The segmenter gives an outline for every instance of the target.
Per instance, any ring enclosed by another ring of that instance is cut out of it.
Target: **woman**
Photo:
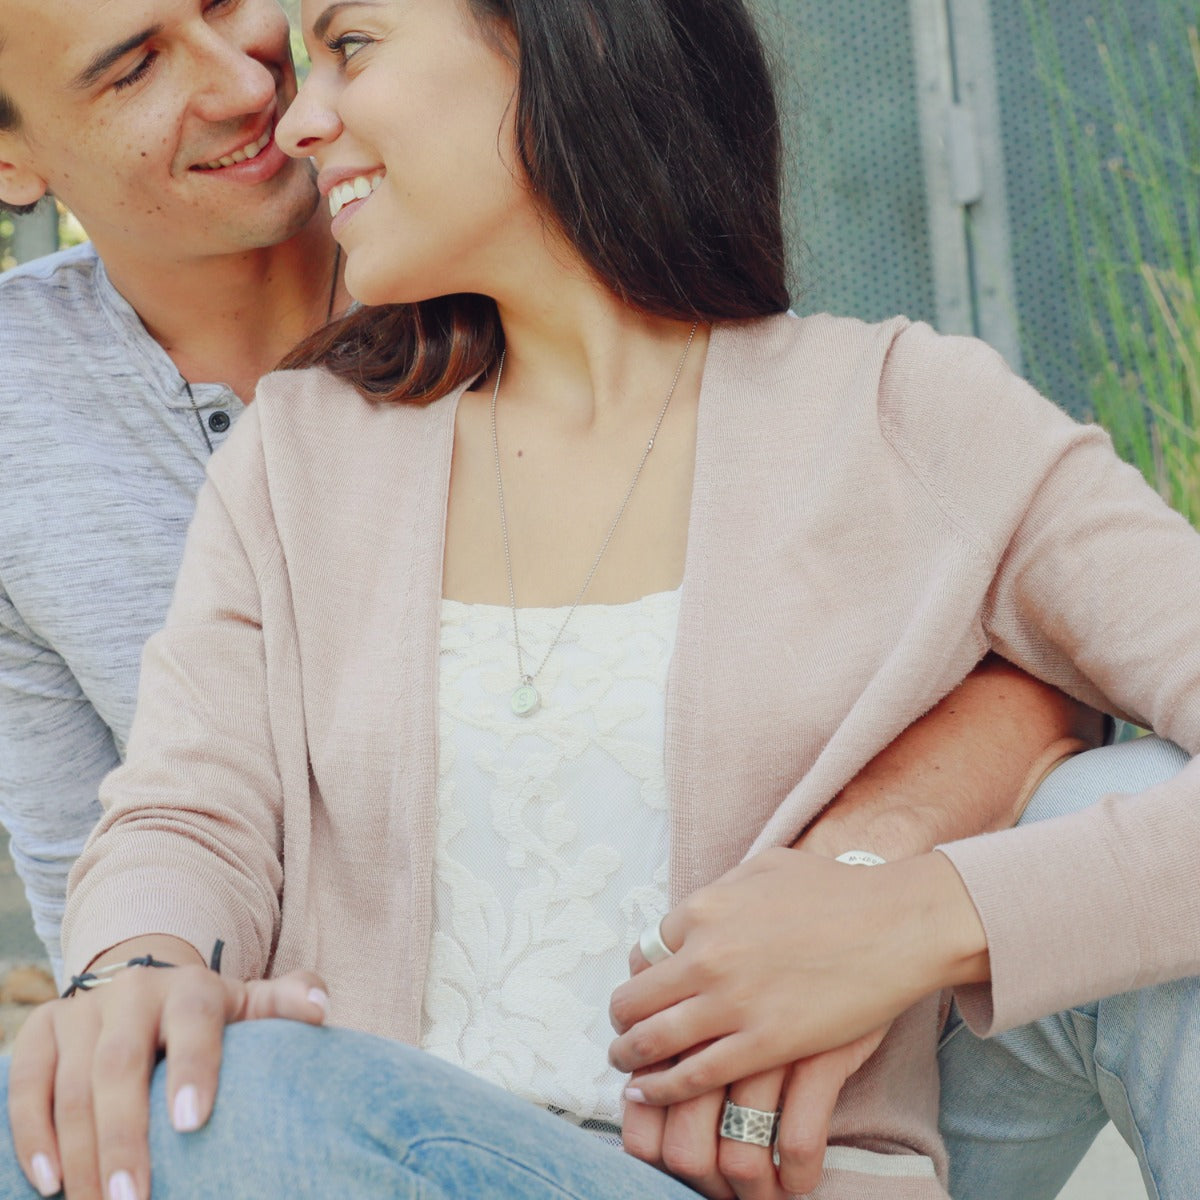
[[[1087,699],[1145,713],[1192,742],[1192,619],[1142,598],[1157,645],[1115,646],[1099,622],[1126,602],[1120,580],[1067,580],[1062,564],[1089,536],[1121,566],[1135,537],[1180,587],[1200,578],[1195,537],[1114,463],[1103,443],[1032,396],[983,349],[914,327],[786,317],[774,107],[753,28],[735,0],[578,5],[400,0],[305,7],[313,74],[276,133],[283,146],[316,159],[353,294],[371,306],[293,360],[328,370],[283,373],[264,385],[202,496],[168,628],[150,644],[128,765],[106,785],[106,818],[77,871],[64,937],[72,966],[151,954],[191,970],[117,970],[107,993],[59,1005],[13,1059],[13,1137],[29,1179],[56,1184],[53,1137],[80,1195],[146,1196],[144,1042],[130,1042],[128,1013],[167,1042],[166,1079],[154,1084],[177,1129],[195,1131],[211,1110],[222,1022],[248,1016],[320,1017],[421,1043],[495,1070],[509,1088],[586,1119],[590,1101],[557,1068],[597,1073],[568,992],[553,985],[602,946],[589,905],[611,882],[635,930],[760,846],[788,844],[869,759],[964,677],[992,644]],[[689,1195],[689,1189],[443,1067],[379,1042],[248,1027],[230,1034],[215,1120],[177,1146],[154,1124],[155,1195],[302,1190],[315,1155],[354,1194]],[[916,966],[867,1005],[830,987],[832,1016],[795,1038],[795,1056],[842,1046],[946,983],[985,978],[988,946],[963,881],[945,855],[927,853],[867,873],[799,854],[788,861],[833,914],[886,900],[887,923],[943,912],[936,937],[908,935]],[[933,1058],[938,1005],[927,999],[909,1010],[848,1090],[837,1135],[852,1153],[827,1172],[820,1195],[942,1196]],[[694,1180],[711,1194],[779,1195],[768,1148],[741,1139],[723,1180]],[[618,852],[565,861],[558,848],[592,826],[623,831]],[[783,1084],[779,1073],[747,1077],[731,1091],[736,1106],[770,1113]],[[1095,479],[1096,530],[1064,513],[1059,493]],[[217,981],[199,965],[219,938],[225,974],[257,988]],[[1165,661],[1188,663],[1167,696],[1156,680]],[[256,1072],[281,1079],[274,1106],[251,1086]],[[1183,947],[1160,968],[1180,974],[1198,961]],[[1105,505],[1119,505],[1125,536],[1103,525]],[[339,1117],[321,1121],[321,1086]],[[881,834],[882,857],[907,852]],[[359,1098],[351,1133],[344,1092]]]

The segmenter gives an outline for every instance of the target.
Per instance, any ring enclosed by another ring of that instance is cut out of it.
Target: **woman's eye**
[[[371,39],[362,34],[348,33],[326,41],[326,45],[332,53],[344,63],[348,62],[364,47],[370,44]]]
[[[134,85],[147,75],[158,55],[158,51],[149,51],[129,73],[114,82],[112,86],[115,91],[119,91]]]

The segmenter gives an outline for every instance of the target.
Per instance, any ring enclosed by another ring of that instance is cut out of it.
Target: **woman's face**
[[[515,64],[489,39],[465,0],[303,0],[304,37],[313,63],[310,75],[276,130],[278,143],[289,154],[316,160],[319,188],[334,214],[331,228],[345,253],[348,290],[363,303],[410,302],[467,290],[495,295],[506,271],[521,261],[520,241],[542,226],[516,155],[513,130],[517,76]]]

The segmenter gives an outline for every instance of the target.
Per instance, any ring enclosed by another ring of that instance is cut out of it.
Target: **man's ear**
[[[47,184],[32,164],[27,144],[20,134],[15,132],[0,132],[0,203],[16,208],[34,204],[47,193]]]

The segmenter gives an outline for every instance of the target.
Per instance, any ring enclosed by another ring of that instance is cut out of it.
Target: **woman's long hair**
[[[689,321],[749,318],[785,310],[789,303],[780,205],[782,149],[776,101],[762,44],[742,0],[470,0],[486,29],[512,33],[518,49],[517,149],[533,195],[598,278],[629,306],[647,314]],[[494,364],[504,341],[495,304],[485,296],[457,294],[415,303],[365,308],[319,331],[289,354],[282,367],[323,365],[367,395],[387,400],[430,401]]]

